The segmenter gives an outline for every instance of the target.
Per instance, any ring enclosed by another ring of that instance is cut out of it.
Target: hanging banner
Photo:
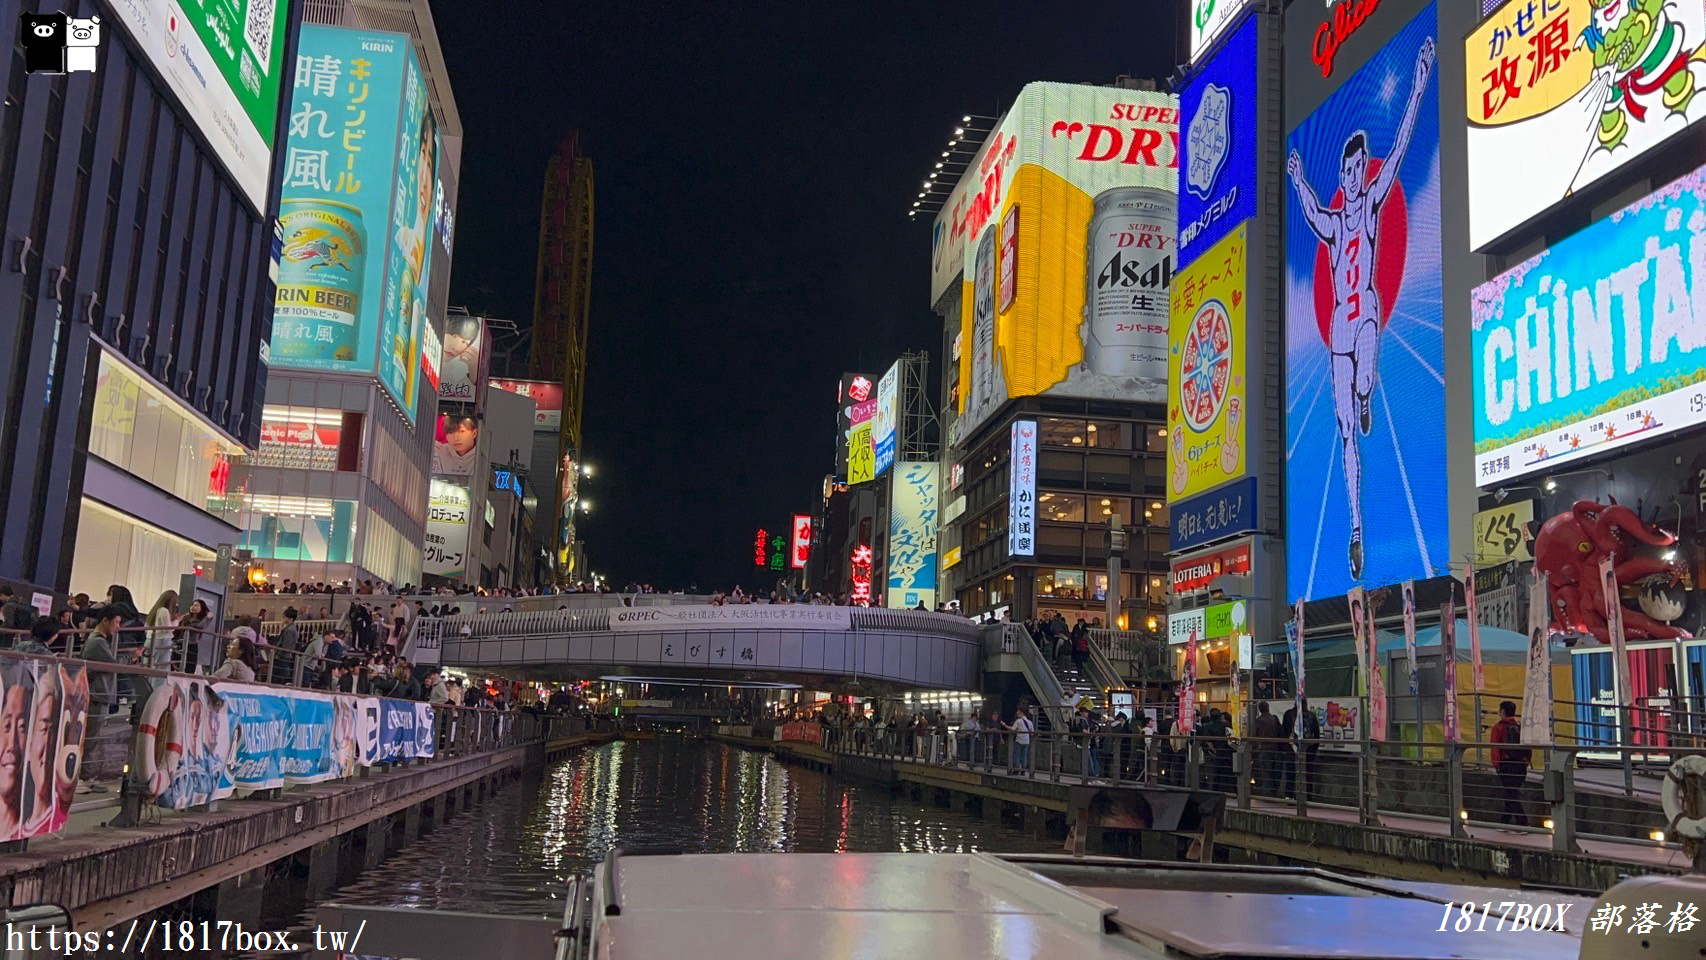
[[[1419,673],[1416,648],[1416,614],[1414,580],[1406,580],[1402,586],[1405,647],[1407,666],[1409,693],[1412,698],[1419,698]]]
[[[1459,726],[1457,692],[1456,649],[1455,624],[1456,620],[1456,600],[1454,591],[1442,609],[1441,634],[1442,658],[1444,682],[1444,708],[1443,717],[1444,735],[1447,742],[1454,743],[1459,740]]]
[[[1187,734],[1194,731],[1196,715],[1196,663],[1199,635],[1196,630],[1192,630],[1185,646],[1184,654],[1183,679],[1180,686],[1178,713],[1180,730]]]
[[[1365,611],[1367,617],[1366,632],[1368,644],[1369,680],[1369,709],[1370,739],[1376,741],[1386,741],[1386,734],[1388,706],[1384,681],[1384,670],[1379,653],[1379,641],[1374,622],[1374,611],[1371,603]]]
[[[1545,580],[1537,568],[1531,571],[1529,606],[1529,637],[1521,721],[1521,742],[1548,745],[1552,744],[1551,706],[1553,699],[1547,591]]]
[[[1518,585],[1518,562],[1512,561],[1489,567],[1481,567],[1473,570],[1474,590],[1478,614],[1476,618],[1481,626],[1521,632],[1525,629],[1521,612]]]
[[[83,732],[89,709],[88,681],[83,664],[45,660],[8,659],[0,662],[0,841],[22,840],[52,834],[64,828],[73,798],[82,756]]]
[[[1626,711],[1633,705],[1630,678],[1630,664],[1626,642],[1622,602],[1614,570],[1614,557],[1609,553],[1600,561],[1599,572],[1603,589],[1604,603],[1615,663],[1618,704],[1623,716],[1627,716]]]
[[[233,791],[232,766],[235,759],[237,743],[233,736],[227,699],[217,693],[213,684],[197,680],[174,677],[165,682],[176,721],[174,727],[181,750],[181,760],[175,774],[156,799],[158,807],[180,810],[232,796]]]
[[[1305,610],[1306,598],[1300,597],[1295,603],[1294,618],[1290,626],[1291,639],[1293,643],[1295,687],[1294,692],[1297,722],[1294,723],[1294,736],[1299,740],[1303,739],[1306,726],[1303,720],[1303,713],[1309,709],[1305,687]]]
[[[380,762],[391,762],[403,759],[434,757],[433,714],[430,704],[386,699],[380,701],[380,708],[377,757]]]
[[[1476,589],[1476,569],[1472,560],[1464,583],[1466,598],[1466,612],[1471,648],[1473,689],[1477,694],[1485,691],[1485,679],[1480,634],[1480,628]]]
[[[1369,675],[1368,641],[1366,631],[1368,620],[1366,610],[1367,605],[1365,589],[1359,585],[1350,589],[1346,595],[1348,601],[1350,622],[1357,661],[1357,683],[1361,693],[1370,690]]]

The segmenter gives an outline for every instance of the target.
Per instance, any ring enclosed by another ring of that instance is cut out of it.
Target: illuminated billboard
[[[272,366],[376,375],[408,420],[413,421],[420,379],[426,284],[426,246],[432,235],[432,212],[438,142],[426,104],[424,83],[409,37],[399,34],[303,25],[279,215],[283,239],[270,352]]]
[[[1251,18],[1207,61],[1180,92],[1181,152],[1178,194],[1178,248],[1173,269],[1182,270],[1236,226],[1256,215],[1258,22]]]
[[[898,387],[901,376],[901,361],[897,361],[879,380],[875,396],[876,406],[872,421],[872,440],[874,460],[873,470],[875,475],[880,475],[894,464],[896,449],[896,435]]]
[[[1190,57],[1194,61],[1205,51],[1250,4],[1251,0],[1191,0],[1192,14],[1190,24]]]
[[[1659,146],[1706,115],[1706,2],[1693,0],[1509,0],[1465,39],[1466,109],[1470,244],[1478,249]]]
[[[478,402],[480,387],[484,379],[485,364],[489,362],[488,353],[489,334],[482,318],[463,315],[453,315],[448,318],[444,340],[438,394],[440,400],[473,404]]]
[[[937,586],[938,549],[938,506],[940,472],[938,464],[927,462],[904,462],[896,465],[891,492],[890,531],[887,559],[888,567],[885,600],[888,607],[934,609]]]
[[[1374,586],[1430,577],[1447,570],[1449,551],[1443,368],[1438,79],[1435,64],[1436,14],[1430,4],[1318,107],[1288,138],[1286,205],[1286,497],[1287,599],[1338,597],[1359,583]]]
[[[286,28],[292,5],[271,0],[226,0],[213,4],[195,4],[192,16],[175,0],[125,0],[107,5],[134,40],[136,48],[164,80],[185,109],[187,115],[255,210],[265,212],[280,100]],[[309,66],[298,66],[296,84],[299,89],[306,84],[327,96],[337,77],[328,77]],[[309,28],[304,28],[298,62],[307,59]]]
[[[457,580],[466,574],[470,507],[470,495],[467,487],[457,483],[434,478],[429,485],[429,508],[423,550],[423,572]]]
[[[842,376],[837,391],[837,407],[838,439],[835,452],[836,475],[850,483],[867,481],[874,478],[874,444],[868,426],[873,410],[875,383],[869,375],[848,373]],[[862,452],[870,450],[870,463],[861,462],[859,468],[862,480],[854,480],[850,468],[849,455],[855,448]],[[863,417],[859,422],[867,426],[860,437],[855,437],[855,413]]]
[[[1241,224],[1215,247],[1175,277],[1170,302],[1168,426],[1167,449],[1167,493],[1169,503],[1201,493],[1245,474],[1246,349],[1246,224]]]
[[[1037,427],[1036,421],[1016,421],[1011,425],[1010,435],[1008,553],[1013,557],[1035,556],[1036,525]]]
[[[800,570],[805,568],[810,556],[812,532],[812,521],[810,515],[792,515],[791,522],[790,557],[789,566],[791,570]]]
[[[1166,388],[1167,290],[1172,277],[1179,148],[1177,99],[1171,94],[1060,83],[1031,83],[992,134],[980,161],[964,175],[972,184],[947,213],[948,223],[960,225],[965,237],[961,295],[958,434],[965,438],[1010,398],[1039,395],[1165,402]],[[1002,308],[1001,276],[1010,276],[1011,302]],[[1013,223],[1004,242],[1000,235],[1003,223]]]
[[[563,387],[561,383],[527,380],[493,379],[489,382],[492,387],[533,399],[536,406],[534,425],[535,431],[555,432],[560,431],[563,401]]]
[[[1477,486],[1488,486],[1668,434],[1706,420],[1706,168],[1701,168],[1538,254],[1475,290],[1471,307]]]

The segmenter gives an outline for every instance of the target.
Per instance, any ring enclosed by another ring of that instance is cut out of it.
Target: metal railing
[[[138,628],[122,630],[113,660],[85,658],[90,651],[89,630],[67,630],[55,635],[46,654],[16,650],[21,634],[6,630],[14,648],[0,647],[0,670],[13,671],[35,664],[77,663],[88,673],[87,718],[81,725],[83,740],[77,775],[80,786],[68,812],[117,807],[121,813],[103,825],[114,828],[137,825],[149,797],[132,772],[134,750],[143,724],[144,706],[153,691],[173,678],[199,683],[232,682],[259,692],[300,693],[304,669],[313,669],[315,659],[293,651],[276,650],[262,662],[262,671],[255,681],[221,680],[201,670],[194,645],[184,644],[174,651],[171,670],[137,662],[153,652],[139,636],[150,631]],[[461,756],[587,733],[591,728],[586,718],[522,710],[508,711],[430,703],[434,724],[431,741],[435,746],[433,758],[384,761],[356,769],[355,777],[369,777],[374,768],[436,762]],[[251,793],[274,797],[294,789],[288,785],[263,791],[237,791],[231,799],[241,799]],[[221,635],[195,631],[203,648],[230,640]],[[383,697],[382,693],[360,688],[350,691],[324,691],[338,696]],[[192,810],[213,810],[221,800],[188,808]],[[329,667],[332,662],[318,659],[318,666]]]
[[[338,620],[346,616],[350,607],[356,603],[382,608],[388,618],[390,606],[401,599],[408,608],[412,618],[417,602],[429,610],[435,606],[460,608],[464,615],[502,612],[506,607],[517,612],[545,612],[565,608],[583,610],[708,603],[710,595],[595,593],[564,593],[547,595],[499,597],[474,594],[357,594],[340,593],[232,593],[227,595],[225,609],[227,618],[258,616],[263,609],[272,618],[281,618],[284,608],[295,607],[305,619],[325,608],[328,619]]]
[[[1063,726],[1072,711],[1066,704],[1067,694],[1049,662],[1023,625],[1008,623],[985,627],[985,651],[998,648],[1001,653],[1019,656],[1022,666],[1021,671],[1051,726]]]
[[[1626,791],[1618,778],[1596,776],[1603,768],[1583,756],[1594,748],[1571,745],[1521,747],[1481,742],[1427,743],[1438,759],[1403,755],[1400,743],[1185,736],[1165,737],[1105,732],[1018,734],[1003,730],[929,732],[829,726],[821,744],[834,751],[1033,780],[1161,785],[1225,793],[1235,809],[1360,823],[1439,836],[1482,839],[1579,854],[1582,840],[1619,844],[1634,852],[1642,848],[1681,849],[1679,838],[1665,834],[1668,822],[1654,795]],[[1672,757],[1706,754],[1706,750],[1671,750]],[[1500,762],[1473,760],[1500,751]],[[1547,840],[1519,842],[1521,833]]]

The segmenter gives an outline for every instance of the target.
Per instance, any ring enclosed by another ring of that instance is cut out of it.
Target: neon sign
[[[871,583],[872,563],[872,550],[869,545],[861,544],[854,548],[851,555],[852,575],[852,586],[851,599],[853,604],[861,606],[870,606],[872,599]]]

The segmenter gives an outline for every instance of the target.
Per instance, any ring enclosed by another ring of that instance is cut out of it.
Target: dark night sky
[[[752,530],[810,510],[831,459],[835,384],[844,369],[880,373],[904,349],[937,350],[939,324],[928,308],[929,223],[903,215],[962,113],[995,115],[1031,80],[1110,82],[1121,73],[1163,79],[1172,72],[1175,0],[817,4],[620,0],[491,5],[440,1],[433,9],[465,133],[451,302],[527,324],[531,319],[540,192],[546,160],[567,130],[578,128],[596,174],[596,223],[585,455],[597,472],[586,494],[594,509],[583,531],[592,568],[616,581],[724,587],[749,571]]]

